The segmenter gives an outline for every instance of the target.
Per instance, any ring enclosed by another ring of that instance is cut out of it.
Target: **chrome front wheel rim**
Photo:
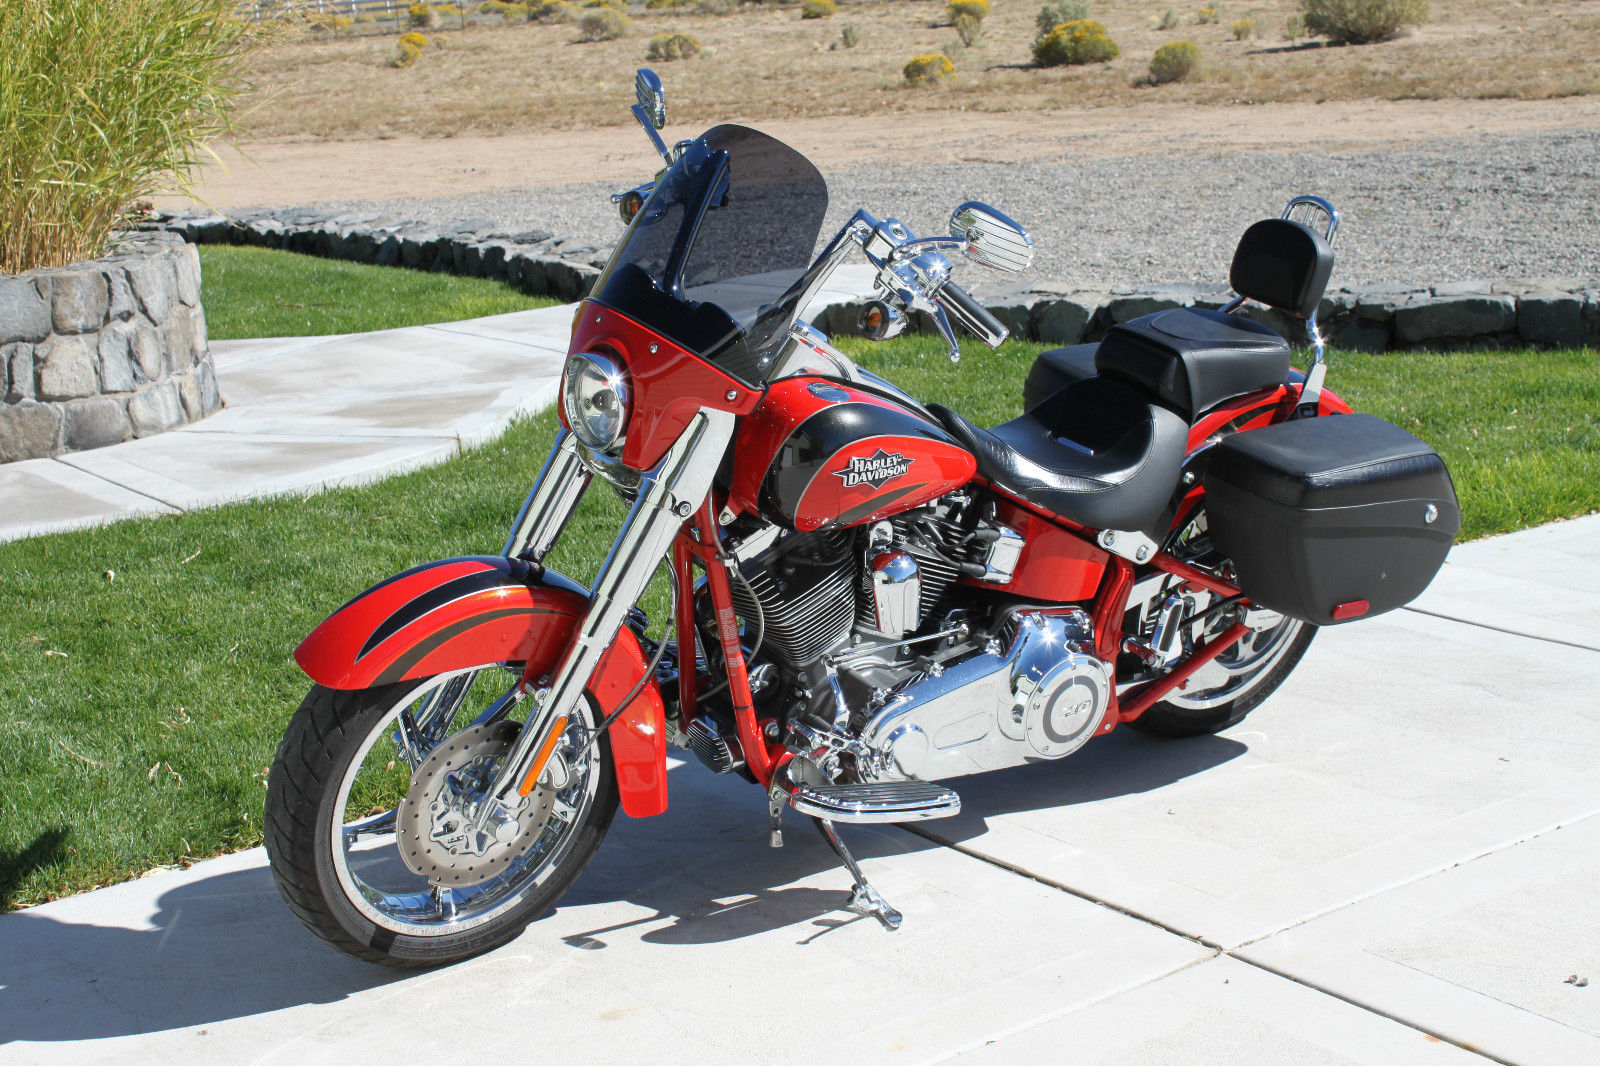
[[[504,703],[470,698],[473,682],[499,671],[487,670],[437,676],[408,691],[371,727],[343,773],[324,821],[333,870],[344,897],[364,919],[393,933],[424,937],[454,935],[487,924],[510,913],[544,885],[572,851],[598,797],[601,752],[589,743],[594,724],[592,706],[582,698],[537,789],[549,793],[540,797],[551,813],[534,843],[500,873],[472,886],[437,884],[409,869],[400,855],[395,813],[404,794],[410,793],[408,773],[445,740],[482,721]],[[450,703],[443,724],[425,732],[402,729],[402,715],[438,713],[441,700]],[[366,805],[374,786],[394,802]],[[564,780],[552,781],[557,771]]]

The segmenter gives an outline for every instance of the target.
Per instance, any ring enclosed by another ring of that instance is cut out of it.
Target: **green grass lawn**
[[[309,685],[289,657],[301,637],[356,591],[410,565],[455,554],[497,551],[554,434],[554,418],[548,414],[514,426],[502,439],[439,466],[359,488],[136,521],[0,545],[0,908],[27,904],[259,842],[264,776],[282,729]],[[1437,446],[1451,465],[1466,516],[1463,538],[1506,530],[1600,508],[1600,352],[1334,355],[1328,384],[1358,407],[1392,419]],[[989,424],[1016,414],[1023,376],[1039,345],[1012,344],[995,354],[972,345],[963,363],[953,367],[926,337],[873,346],[849,342],[851,355],[918,394]],[[601,489],[590,493],[551,564],[588,581],[623,512]]]
[[[200,247],[204,302],[209,336],[214,340],[265,337],[329,335],[452,321],[549,306],[558,301],[527,295],[513,285],[480,279],[324,259],[295,253],[250,247],[204,245]]]

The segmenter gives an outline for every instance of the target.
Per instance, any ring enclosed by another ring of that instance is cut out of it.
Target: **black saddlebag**
[[[1209,527],[1214,545],[1235,562],[1239,586],[1255,603],[1321,626],[1376,615],[1404,605],[1419,595],[1437,574],[1460,526],[1460,511],[1449,474],[1441,458],[1424,442],[1380,418],[1359,414],[1306,418],[1227,436],[1207,453],[1204,479]]]

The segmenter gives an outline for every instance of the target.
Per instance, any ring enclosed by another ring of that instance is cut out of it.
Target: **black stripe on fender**
[[[375,685],[391,684],[404,679],[405,675],[428,655],[455,637],[477,626],[506,617],[559,613],[542,609],[512,608],[475,615],[446,627],[411,648],[392,663],[375,681]]]
[[[525,582],[498,568],[466,574],[437,586],[415,597],[396,610],[381,623],[366,640],[355,659],[357,663],[389,637],[432,611],[465,597],[500,588],[513,587],[526,588]]]

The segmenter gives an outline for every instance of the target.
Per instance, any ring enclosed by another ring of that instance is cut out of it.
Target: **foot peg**
[[[815,816],[813,820],[826,841],[844,863],[854,879],[853,889],[846,909],[863,916],[875,918],[889,930],[899,930],[903,920],[902,914],[889,905],[867,880],[853,857],[837,834],[829,820]]]
[[[789,802],[797,811],[817,819],[853,824],[892,823],[950,817],[960,813],[960,795],[947,787],[930,782],[906,781],[868,784],[801,785],[790,795]]]

